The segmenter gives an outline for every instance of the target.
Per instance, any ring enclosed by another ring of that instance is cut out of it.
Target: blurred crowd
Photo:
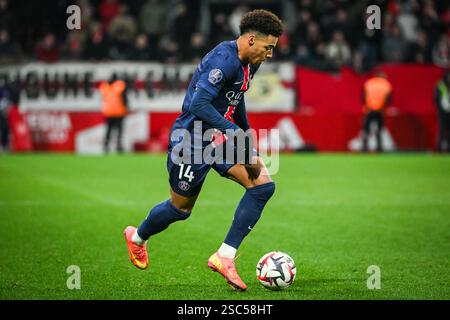
[[[437,0],[381,0],[375,1],[321,0],[251,1],[215,1],[199,0],[195,1],[169,0],[43,0],[39,1],[9,0],[0,0],[0,65],[32,61],[54,62],[61,61],[107,61],[116,60],[155,61],[168,63],[187,62],[197,63],[219,41],[235,39],[239,33],[239,23],[243,14],[249,10],[262,7],[273,11],[281,17],[286,25],[286,31],[280,38],[273,60],[288,61],[326,71],[338,70],[343,66],[349,66],[358,72],[364,72],[383,62],[393,62],[430,63],[445,67],[449,66],[450,32],[450,2]],[[370,30],[366,26],[367,15],[366,7],[376,3],[381,9],[381,29]],[[81,8],[81,30],[69,30],[65,24],[69,15],[66,10],[73,3]]]

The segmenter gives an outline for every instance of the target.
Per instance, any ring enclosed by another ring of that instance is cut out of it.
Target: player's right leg
[[[127,227],[124,232],[130,258],[131,262],[137,267],[145,270],[148,266],[148,260],[146,248],[146,242],[152,236],[163,231],[171,224],[178,221],[187,219],[190,215],[203,183],[210,166],[202,164],[198,165],[174,164],[169,154],[168,164],[169,180],[171,188],[171,198],[155,206],[138,228],[132,227]]]
[[[104,151],[104,153],[108,153],[109,149],[109,144],[111,135],[112,127],[113,127],[112,123],[112,119],[109,117],[107,117],[106,120],[107,127],[106,132],[103,143]]]
[[[171,224],[177,221],[184,220],[189,217],[198,195],[198,194],[191,197],[185,197],[178,194],[171,189],[171,199],[163,202],[159,204],[152,209],[147,217],[138,228],[129,225],[124,231],[124,234],[128,250],[130,261],[138,268],[144,270],[148,268],[148,256],[146,248],[146,243],[150,236],[157,234],[166,229]]]
[[[362,142],[362,152],[368,152],[368,140],[370,133],[370,126],[371,122],[370,115],[368,114],[366,114],[363,119],[363,123]]]

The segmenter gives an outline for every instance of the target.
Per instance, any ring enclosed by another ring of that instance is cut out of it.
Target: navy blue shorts
[[[210,164],[203,162],[200,164],[193,164],[193,160],[189,163],[174,163],[171,154],[171,149],[168,150],[167,167],[169,175],[169,182],[173,191],[183,196],[190,197],[199,193],[210,169],[212,168],[223,177],[227,177],[227,171],[237,163],[228,163],[224,161],[224,163],[214,163]]]

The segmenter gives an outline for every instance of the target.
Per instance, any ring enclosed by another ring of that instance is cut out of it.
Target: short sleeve
[[[217,55],[212,57],[206,61],[196,85],[198,87],[204,89],[214,96],[217,96],[220,91],[228,80],[233,78],[235,73],[235,68],[233,62],[229,56],[221,55]]]

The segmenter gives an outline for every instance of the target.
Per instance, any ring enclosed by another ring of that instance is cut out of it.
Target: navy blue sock
[[[236,210],[232,224],[226,237],[224,242],[237,250],[241,243],[258,221],[265,205],[275,191],[275,186],[274,181],[251,188],[247,189]]]
[[[177,221],[186,219],[190,216],[190,212],[185,212],[177,208],[168,200],[159,204],[152,209],[147,217],[138,228],[137,232],[140,238],[147,240],[150,236],[158,233],[164,230],[172,223]]]

